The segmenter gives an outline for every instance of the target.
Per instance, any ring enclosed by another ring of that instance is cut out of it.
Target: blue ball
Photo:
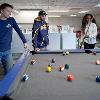
[[[24,74],[22,80],[23,81],[27,81],[29,78],[27,74]]]
[[[100,76],[98,74],[96,77],[96,82],[100,82]]]

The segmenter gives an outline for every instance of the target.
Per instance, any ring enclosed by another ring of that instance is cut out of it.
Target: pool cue
[[[89,37],[85,37],[86,36],[89,29],[91,23],[90,23],[87,30],[85,35],[82,42],[80,43],[80,47],[81,49],[84,43],[84,40]]]
[[[82,42],[80,43],[80,47],[81,49],[84,43],[84,39],[85,41],[86,37],[84,37]]]

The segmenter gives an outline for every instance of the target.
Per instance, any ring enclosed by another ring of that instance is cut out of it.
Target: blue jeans
[[[8,51],[0,52],[0,66],[2,66],[4,70],[4,74],[6,75],[11,68],[13,64],[13,62],[11,50],[6,50]]]

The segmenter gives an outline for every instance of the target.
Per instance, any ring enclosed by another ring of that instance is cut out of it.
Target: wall
[[[20,13],[14,15],[15,18],[18,23],[33,23],[34,21],[34,17],[35,19],[38,15],[38,11],[20,11]]]
[[[100,15],[96,15],[98,16],[95,16],[96,20],[97,23],[100,28]]]
[[[57,18],[48,18],[49,26],[52,25],[65,25],[74,26],[75,28],[75,30],[80,30],[81,24],[81,22],[82,18],[76,18],[70,17],[72,18],[66,17],[61,17]],[[22,29],[27,29],[31,30],[32,29],[33,21],[32,20],[28,22],[30,23],[26,23],[29,21],[27,19],[27,22],[23,23],[21,23],[25,20],[19,21],[22,19],[17,16],[18,17],[16,17],[15,18],[17,22],[18,22]],[[17,20],[17,18],[18,18],[18,19]]]
[[[82,17],[75,17],[61,16],[62,17],[58,17],[54,18],[56,17],[51,17],[47,18],[47,19],[49,23],[49,25],[65,25],[74,26],[75,28],[75,30],[80,30],[82,19]],[[33,21],[34,23],[34,18],[37,17],[38,14],[36,13],[30,12],[30,14],[27,14],[27,12],[24,13],[24,15],[22,11],[20,14],[17,14],[14,16],[17,22],[21,24],[22,28],[27,28],[31,29],[32,25]],[[95,15],[95,17],[98,25],[100,26],[100,15],[96,15],[98,16]]]
[[[75,28],[75,30],[80,30],[81,25],[82,17],[73,17],[61,16],[63,17],[52,18],[48,18],[49,22],[49,25],[65,25],[74,26]],[[19,26],[20,25],[22,29],[27,29],[31,30],[32,28],[32,26],[34,18],[33,19],[31,15],[30,18],[25,17],[25,18],[22,17],[18,15],[16,16],[17,15],[14,16],[17,22],[18,24],[19,22]],[[14,38],[13,43],[13,48],[12,46],[13,53],[22,53],[24,51],[22,42],[21,41],[17,35],[17,34],[14,33],[13,36],[13,40]],[[28,47],[32,48],[31,40],[31,31],[29,36],[29,34],[28,34],[25,35],[28,41],[28,43],[30,46]],[[98,25],[100,26],[100,15],[99,15],[95,17]],[[29,31],[27,32],[29,33]],[[25,33],[24,31],[23,33]]]
[[[73,26],[75,27],[75,30],[80,30],[81,24],[81,22],[82,18],[78,17],[80,18],[75,17],[71,17],[64,16],[57,18],[49,18],[49,24],[52,25],[60,25],[58,24],[62,25],[66,25]]]

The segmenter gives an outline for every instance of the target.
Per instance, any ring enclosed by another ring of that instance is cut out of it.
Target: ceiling
[[[3,2],[9,3],[13,5],[14,5],[15,9],[19,10],[22,9],[28,9],[32,10],[37,9],[43,9],[47,11],[48,13],[48,15],[61,15],[59,16],[63,15],[67,15],[68,16],[72,14],[76,14],[77,16],[81,16],[85,14],[83,14],[77,13],[84,10],[89,10],[89,13],[91,13],[95,15],[100,14],[100,7],[96,7],[94,6],[98,4],[99,3],[100,5],[100,0],[0,0],[0,4],[5,3]]]

